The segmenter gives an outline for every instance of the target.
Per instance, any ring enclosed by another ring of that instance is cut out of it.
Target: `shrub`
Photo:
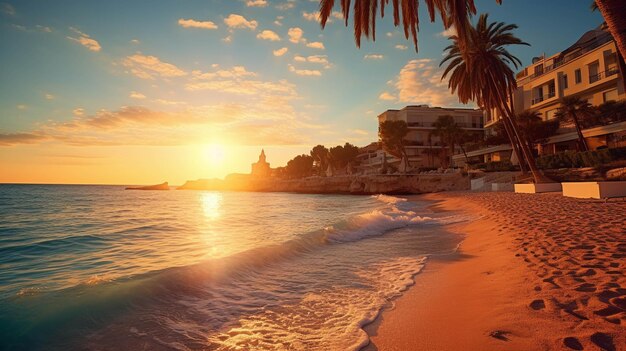
[[[513,165],[510,161],[493,161],[495,162],[479,163],[472,165],[472,169],[480,169],[484,170],[488,172],[511,171],[517,170],[517,167]]]
[[[607,149],[603,149],[592,151],[583,152],[567,151],[551,155],[546,155],[538,157],[536,161],[537,166],[541,169],[570,168],[597,167],[614,161],[626,159],[626,147],[621,148]]]

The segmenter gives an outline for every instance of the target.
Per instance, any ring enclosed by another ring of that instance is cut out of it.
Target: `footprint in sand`
[[[564,345],[570,349],[577,350],[582,350],[584,349],[582,345],[578,340],[577,338],[573,337],[565,337],[563,341]]]
[[[538,299],[533,301],[532,301],[529,306],[534,310],[540,310],[546,308],[544,300],[540,299]]]
[[[617,349],[616,348],[613,342],[613,338],[610,335],[603,333],[598,332],[594,334],[590,338],[592,342],[603,350],[610,351],[614,351]]]

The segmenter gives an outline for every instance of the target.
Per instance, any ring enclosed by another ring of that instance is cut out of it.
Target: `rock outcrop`
[[[320,194],[415,194],[459,190],[468,190],[470,186],[470,178],[466,175],[459,173],[449,173],[447,174],[393,175],[352,175],[328,177],[321,177],[317,176],[300,179],[285,180],[281,179],[257,179],[240,175],[236,177],[229,177],[225,180],[211,179],[204,179],[193,181],[188,181],[177,189],[182,190],[225,190],[271,192],[286,192]]]

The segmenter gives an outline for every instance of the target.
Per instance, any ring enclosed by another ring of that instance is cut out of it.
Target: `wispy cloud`
[[[132,91],[129,95],[130,98],[137,99],[144,99],[147,97],[143,94],[135,91]]]
[[[264,30],[258,34],[257,35],[258,40],[259,39],[273,41],[279,41],[281,40],[278,34],[271,30]]]
[[[293,27],[288,30],[289,41],[293,43],[297,43],[305,41],[303,37],[303,31],[301,28],[297,27]]]
[[[441,80],[442,69],[431,59],[415,59],[407,62],[401,70],[395,80],[390,83],[396,90],[397,101],[405,103],[410,103],[427,104],[433,106],[463,106],[458,100],[456,96],[451,94],[448,88],[448,84],[446,80]],[[390,97],[394,95],[389,94],[384,97]]]
[[[246,2],[246,6],[251,7],[266,7],[268,4],[266,0],[249,0]]]
[[[444,37],[448,37],[457,35],[456,27],[452,26],[447,29],[441,32],[437,33],[437,36]]]
[[[364,59],[369,60],[382,60],[384,57],[384,55],[380,54],[366,54],[364,57]]]
[[[387,92],[384,92],[379,95],[379,99],[384,100],[390,101],[391,100],[396,100],[396,97],[393,95]]]
[[[312,63],[323,64],[327,66],[328,69],[330,64],[327,57],[326,55],[311,55],[306,57],[298,55],[296,55],[295,57],[294,55],[294,60],[298,62],[307,62]]]
[[[199,21],[192,19],[182,19],[182,18],[178,20],[178,24],[183,27],[186,28],[190,28],[211,29],[217,29],[218,27],[214,22],[210,21]]]
[[[396,47],[395,48],[399,50],[407,50],[408,48],[408,46],[399,44],[394,46]]]
[[[219,69],[207,72],[197,71],[192,71],[192,77],[185,86],[186,91],[194,91],[209,90],[224,93],[244,95],[254,95],[258,97],[269,96],[273,96],[292,97],[296,96],[295,86],[284,80],[280,80],[277,82],[260,80],[255,72],[251,72],[242,66],[235,66],[229,69]]]
[[[255,20],[248,20],[244,17],[240,15],[236,14],[231,14],[226,18],[224,19],[224,23],[230,28],[245,28],[253,30],[258,26],[258,22]]]
[[[320,49],[324,50],[325,48],[324,44],[321,42],[311,42],[306,44],[306,46],[310,48]]]
[[[1,12],[9,16],[14,16],[16,15],[16,11],[14,7],[10,4],[6,3],[0,3],[0,12]]]
[[[45,140],[46,136],[40,134],[34,133],[0,133],[0,146],[11,146],[21,144],[33,144],[41,142]]]
[[[45,93],[44,96],[45,99],[47,100],[51,100],[55,99],[55,96],[54,95],[49,93]]]
[[[296,75],[305,76],[321,76],[322,74],[320,70],[299,69],[298,69],[294,67],[291,63],[288,67],[289,71],[296,74]]]
[[[304,11],[303,10],[302,15],[305,20],[312,21],[318,21],[320,17],[320,12],[318,11],[312,12],[308,12]]]
[[[138,53],[134,55],[126,57],[122,62],[123,66],[129,69],[131,74],[143,79],[154,79],[157,77],[176,77],[185,76],[187,73],[173,64],[161,61],[157,56],[148,56]]]
[[[282,56],[288,52],[288,48],[286,47],[284,47],[273,51],[273,55],[276,56]]]
[[[101,51],[101,46],[98,41],[92,38],[88,35],[74,27],[70,27],[70,30],[75,33],[78,37],[67,36],[67,38],[78,43],[92,51],[97,52]]]
[[[288,1],[276,5],[276,8],[283,11],[291,9],[295,7],[295,0],[286,0]]]
[[[308,21],[318,22],[320,19],[320,13],[319,11],[309,12],[303,11],[302,14],[303,18]],[[330,16],[327,20],[327,24],[332,22],[332,18],[339,19],[343,19],[343,15],[342,13],[337,11],[333,11]]]

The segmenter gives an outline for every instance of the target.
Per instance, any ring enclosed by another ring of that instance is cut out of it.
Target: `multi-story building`
[[[611,100],[617,101],[626,99],[624,83],[624,74],[615,42],[610,34],[601,28],[597,28],[586,33],[574,44],[561,52],[548,57],[542,56],[534,58],[532,63],[516,75],[518,88],[513,95],[512,107],[516,114],[526,110],[538,112],[545,121],[556,118],[555,114],[561,105],[561,99],[565,97],[577,97],[596,106]],[[626,121],[620,126],[616,125],[595,127],[582,132],[592,148],[603,147],[621,146],[619,140],[626,139]],[[552,153],[575,148],[577,136],[572,127],[562,124],[557,135],[547,140],[544,144],[539,146],[540,154]],[[485,127],[489,135],[491,127],[502,118],[494,111],[485,111]],[[485,149],[472,152],[471,156],[484,155],[484,161],[490,161],[492,154]],[[462,162],[462,158],[457,155],[454,159]],[[510,146],[505,152],[510,153]],[[613,143],[617,139],[617,144]]]
[[[457,125],[478,139],[482,139],[484,135],[482,111],[476,109],[431,107],[427,105],[418,105],[416,106],[407,106],[399,110],[387,110],[378,116],[379,123],[388,120],[401,120],[407,123],[409,131],[405,139],[405,150],[408,157],[409,163],[412,168],[423,167],[440,167],[447,154],[449,147],[436,136],[431,134],[435,129],[432,124],[441,116],[452,116]],[[383,160],[392,165],[398,165],[400,160],[390,155],[382,153],[382,149],[369,145],[360,156],[361,170],[365,172],[372,169],[378,169],[382,164]]]

